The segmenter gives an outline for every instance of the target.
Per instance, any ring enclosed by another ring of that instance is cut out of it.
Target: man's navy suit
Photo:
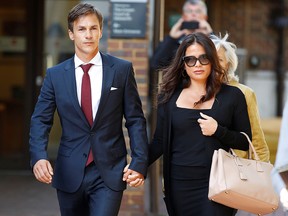
[[[141,102],[138,93],[132,65],[130,62],[108,55],[101,53],[103,68],[103,79],[101,97],[99,107],[91,129],[80,106],[77,97],[75,73],[74,57],[48,69],[34,112],[31,119],[30,142],[31,166],[41,159],[48,159],[47,151],[48,138],[53,122],[54,111],[57,110],[60,120],[62,128],[62,134],[57,157],[54,169],[54,174],[52,182],[53,186],[59,190],[71,193],[77,191],[83,179],[85,167],[90,147],[92,148],[93,155],[96,166],[105,184],[110,188],[117,191],[126,189],[126,182],[122,182],[123,170],[127,162],[126,161],[127,152],[122,127],[123,115],[125,119],[125,123],[130,139],[130,144],[132,160],[129,168],[146,176],[147,168],[147,144],[146,121],[143,114]]]

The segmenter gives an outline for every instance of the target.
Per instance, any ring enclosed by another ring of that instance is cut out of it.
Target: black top
[[[249,144],[246,137],[239,132],[245,132],[251,139],[251,129],[247,109],[246,101],[244,95],[238,88],[226,85],[223,84],[218,94],[216,95],[215,100],[211,109],[191,109],[190,118],[191,118],[189,123],[189,119],[183,120],[183,116],[178,117],[179,109],[175,114],[176,101],[181,93],[182,89],[176,91],[168,103],[158,106],[157,125],[153,140],[149,148],[150,148],[149,162],[151,163],[163,154],[165,148],[169,150],[169,156],[171,152],[170,145],[173,141],[173,139],[180,140],[185,140],[184,134],[189,134],[188,140],[193,138],[193,143],[199,143],[196,145],[201,145],[201,142],[205,142],[207,155],[211,160],[214,150],[221,148],[227,150],[230,148],[244,150],[248,150]],[[199,128],[198,122],[193,122],[200,118],[200,111],[205,114],[214,118],[219,123],[216,132],[211,136],[203,136]],[[177,137],[171,135],[177,133]],[[180,151],[186,151],[185,147]],[[192,132],[195,136],[191,136]],[[188,113],[189,109],[186,110]]]
[[[206,159],[205,146],[208,144],[213,144],[213,140],[208,137],[203,136],[198,122],[197,121],[200,117],[201,110],[192,109],[180,108],[175,105],[172,115],[172,132],[171,155],[171,163],[175,165],[188,166],[206,166],[208,163],[201,158],[205,157]]]
[[[172,110],[172,142],[171,157],[172,163],[176,165],[195,166],[210,166],[212,154],[211,150],[230,147],[242,149],[246,147],[245,143],[239,143],[236,147],[236,144],[233,140],[233,134],[245,131],[250,128],[250,124],[245,115],[247,111],[246,101],[241,99],[242,92],[235,88],[231,88],[227,86],[223,86],[220,91],[216,96],[215,100],[211,109],[190,109],[177,107],[175,102],[175,106]],[[212,117],[218,122],[218,128],[216,132],[213,136],[204,136],[202,133],[197,119],[201,118],[200,112]],[[178,98],[181,92],[181,90],[177,97]],[[221,141],[222,138],[224,142]]]
[[[229,148],[245,150],[249,149],[249,143],[246,136],[239,132],[244,132],[251,138],[251,130],[245,97],[241,91],[236,87],[230,86],[223,84],[218,94],[216,95],[215,100],[211,109],[192,110],[176,109],[176,102],[183,88],[178,88],[167,103],[159,105],[157,112],[157,124],[152,143],[149,146],[149,164],[153,163],[158,158],[163,155],[164,190],[166,198],[166,202],[168,206],[171,200],[170,192],[171,165],[171,161],[176,164],[197,166],[200,164],[207,167],[203,170],[209,170],[214,150],[221,148],[228,150]],[[204,136],[199,131],[194,120],[200,118],[200,111],[207,115],[212,117],[219,123],[215,133],[211,136]],[[186,114],[191,110],[192,114]],[[177,143],[177,148],[173,148]],[[191,139],[191,145],[187,147],[190,143]],[[205,145],[205,153],[203,147]],[[185,115],[188,115],[186,120]],[[178,141],[183,143],[178,144]],[[193,130],[194,135],[191,134]]]

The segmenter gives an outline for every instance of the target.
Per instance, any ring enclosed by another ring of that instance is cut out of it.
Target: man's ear
[[[101,29],[100,34],[100,40],[102,38],[103,34],[103,29]]]
[[[68,28],[68,33],[69,37],[73,42],[74,39],[74,33],[69,29]]]

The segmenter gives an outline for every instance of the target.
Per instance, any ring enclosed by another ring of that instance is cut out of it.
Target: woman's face
[[[193,58],[195,57],[199,60],[196,60],[196,62],[194,66],[188,66],[186,62],[184,63],[186,71],[191,80],[191,81],[195,81],[206,82],[206,81],[209,76],[211,72],[211,64],[208,59],[207,59],[205,50],[203,49],[205,48],[200,45],[201,44],[195,43],[188,47],[185,53],[185,57],[190,56]],[[199,59],[200,57],[200,61]]]
[[[228,70],[229,64],[225,54],[225,49],[222,47],[220,47],[217,52],[219,60],[221,67],[226,71],[224,72],[228,72]]]

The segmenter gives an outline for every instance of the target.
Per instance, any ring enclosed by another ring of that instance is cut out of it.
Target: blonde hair
[[[238,65],[238,58],[236,52],[237,47],[234,43],[227,41],[229,35],[227,32],[223,38],[221,38],[221,33],[218,38],[216,35],[210,35],[210,38],[213,42],[217,50],[218,51],[221,47],[223,48],[225,52],[225,56],[227,60],[228,64],[228,70],[225,72],[227,72],[228,82],[233,81],[237,81],[238,83],[239,79],[238,77],[235,73],[236,70]]]

